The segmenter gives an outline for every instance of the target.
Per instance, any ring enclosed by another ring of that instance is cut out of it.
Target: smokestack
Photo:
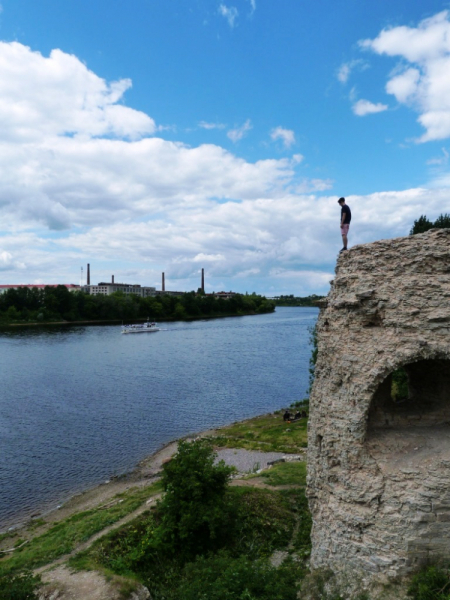
[[[201,283],[201,288],[204,294],[205,291],[204,280],[204,268],[202,268]]]
[[[162,290],[164,293],[165,289],[165,274],[163,271],[162,276]]]
[[[112,284],[114,284],[114,275],[112,275]]]
[[[87,267],[87,285],[90,285],[90,265],[88,262]]]

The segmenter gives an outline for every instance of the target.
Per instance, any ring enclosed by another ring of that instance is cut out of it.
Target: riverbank
[[[120,325],[124,323],[124,320],[116,319],[114,320],[90,320],[64,321],[32,322],[4,323],[0,323],[0,330],[18,327],[67,326],[98,325]],[[253,311],[244,313],[231,313],[195,316],[191,316],[183,318],[171,317],[162,317],[157,319],[158,323],[167,322],[181,322],[202,321],[234,317],[257,316],[268,313],[257,313]],[[131,321],[138,323],[148,322],[148,318],[136,318]]]
[[[190,440],[201,437],[210,439],[220,459],[224,459],[226,463],[234,466],[239,473],[252,472],[258,463],[260,468],[265,468],[269,462],[287,455],[303,457],[306,449],[307,422],[305,418],[287,425],[282,418],[284,409],[214,429],[195,433],[181,438]],[[173,440],[139,462],[133,470],[121,476],[111,478],[82,492],[74,494],[64,502],[59,503],[55,502],[44,509],[37,507],[31,518],[19,519],[14,522],[0,523],[0,553],[8,545],[7,541],[13,538],[40,535],[51,526],[68,518],[77,513],[84,512],[109,503],[115,496],[127,493],[130,489],[142,490],[153,485],[159,477],[162,467],[176,452],[180,440]],[[227,453],[226,449],[234,449],[234,454]]]

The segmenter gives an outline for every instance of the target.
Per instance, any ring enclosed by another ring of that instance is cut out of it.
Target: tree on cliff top
[[[433,228],[450,228],[450,214],[441,214],[433,224],[424,214],[419,219],[415,220],[412,228],[409,235],[423,233]]]

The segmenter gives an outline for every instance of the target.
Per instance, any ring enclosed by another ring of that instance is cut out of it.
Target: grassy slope
[[[240,448],[269,452],[297,453],[307,447],[307,419],[301,419],[295,422],[289,423],[284,422],[282,416],[284,412],[278,411],[277,413],[265,415],[234,424],[220,429],[212,440],[217,447]]]
[[[0,560],[0,575],[25,569],[33,569],[49,563],[58,558],[73,551],[79,544],[86,541],[95,534],[121,519],[138,508],[151,496],[161,491],[161,487],[158,483],[142,489],[134,489],[115,497],[116,503],[111,506],[103,508],[97,508],[76,514],[69,518],[54,525],[45,533],[34,538],[28,543]],[[21,540],[16,540],[14,546],[20,545]]]

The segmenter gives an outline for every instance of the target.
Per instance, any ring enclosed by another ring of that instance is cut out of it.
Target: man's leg
[[[347,235],[349,230],[349,225],[345,224],[341,226],[341,231],[343,243],[343,247],[341,251],[343,250],[347,250],[348,239]]]

